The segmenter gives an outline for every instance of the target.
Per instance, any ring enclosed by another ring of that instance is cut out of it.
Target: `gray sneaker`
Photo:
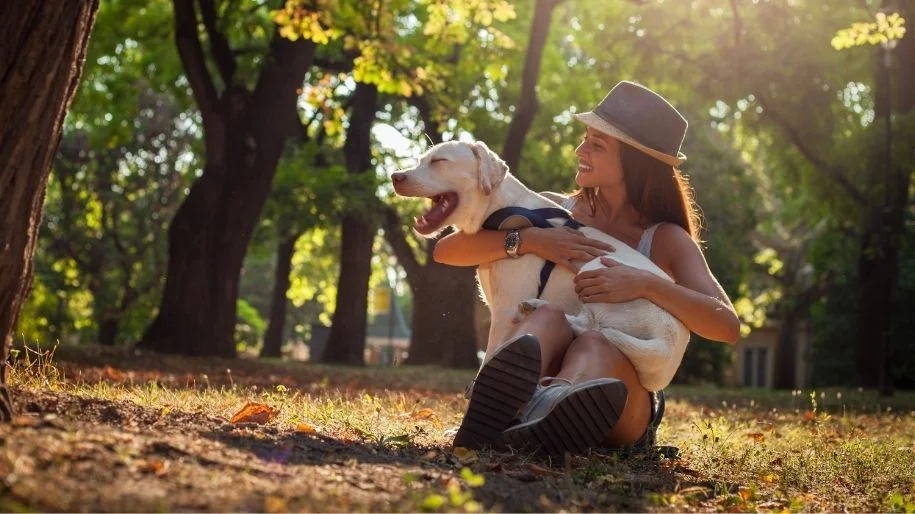
[[[509,425],[523,406],[528,403],[537,386],[540,377],[541,353],[538,339],[531,335],[522,335],[503,344],[481,368],[469,392],[469,400],[468,408],[453,442],[453,446],[471,449],[499,443],[502,431]]]
[[[554,380],[550,385],[541,384],[519,418],[519,423],[505,430],[502,435],[504,443],[516,449],[527,450],[541,450],[553,456],[560,456],[566,453],[580,453],[602,442],[617,422],[626,404],[628,389],[622,381],[610,378],[595,379],[573,385],[566,379],[546,378],[542,381]]]

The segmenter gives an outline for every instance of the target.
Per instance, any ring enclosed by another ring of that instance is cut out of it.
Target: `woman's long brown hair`
[[[674,223],[687,231],[694,240],[698,242],[701,221],[688,180],[677,168],[661,161],[619,140],[621,162],[628,200],[639,214],[651,224],[662,222]],[[573,197],[586,199],[592,216],[596,214],[598,198],[596,188],[582,188],[573,193]]]

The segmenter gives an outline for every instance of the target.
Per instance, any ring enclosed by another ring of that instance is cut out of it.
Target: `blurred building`
[[[734,346],[734,359],[730,380],[733,384],[747,387],[774,388],[776,368],[776,351],[781,324],[776,320],[768,321],[763,327],[753,329],[749,335],[740,339]],[[811,338],[806,323],[801,323],[795,335],[794,376],[794,388],[800,389],[808,386],[812,380]]]

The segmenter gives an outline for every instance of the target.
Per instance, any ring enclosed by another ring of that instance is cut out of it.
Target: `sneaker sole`
[[[628,394],[628,390],[623,382],[619,381],[575,391],[562,400],[543,418],[515,426],[503,432],[503,439],[506,444],[518,450],[531,451],[542,451],[552,456],[561,456],[566,453],[580,453],[601,443],[616,424],[625,406]]]
[[[518,412],[532,397],[540,378],[541,354],[539,342],[534,336],[524,335],[505,345],[480,371],[473,386],[467,410],[453,442],[453,446],[475,449],[488,445],[495,445],[500,442],[501,434],[514,418]]]

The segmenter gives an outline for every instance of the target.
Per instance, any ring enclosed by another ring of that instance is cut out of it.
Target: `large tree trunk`
[[[6,385],[8,373],[8,354],[19,313],[31,283],[33,268],[33,256],[51,161],[59,143],[65,115],[78,85],[83,66],[90,33],[99,5],[98,0],[47,0],[39,2],[0,2],[0,34],[4,34],[4,41],[0,48],[0,156],[0,245],[0,337],[2,341],[2,360],[0,364],[0,420],[10,420],[14,413]]]
[[[410,280],[414,296],[413,322],[410,349],[407,364],[421,365],[430,364],[452,367],[476,369],[479,365],[474,320],[475,305],[477,292],[474,268],[446,266],[430,260],[419,275]]]
[[[363,209],[354,209],[343,217],[342,223],[340,272],[335,309],[327,345],[322,357],[323,362],[363,365],[365,344],[367,332],[368,283],[371,272],[372,246],[377,227]],[[371,129],[376,114],[378,94],[376,86],[359,83],[352,100],[352,109],[344,147],[348,172],[352,174],[361,174],[371,170]],[[363,190],[362,194],[372,194]]]
[[[169,256],[166,280],[158,314],[144,335],[140,346],[164,353],[234,357],[236,353],[234,339],[239,276],[248,242],[270,191],[270,186],[285,142],[299,122],[296,115],[297,88],[301,88],[306,69],[313,63],[315,45],[307,41],[290,42],[275,32],[254,91],[235,85],[218,94],[208,71],[199,38],[194,0],[175,0],[176,40],[186,74],[191,85],[203,119],[207,162],[202,177],[194,183],[188,196],[178,210],[169,228]],[[232,83],[235,65],[229,45],[210,22],[207,29],[217,66],[226,83]]]
[[[878,96],[882,94],[882,105],[878,105],[875,126],[880,125],[883,130],[877,149],[873,173],[879,174],[871,193],[875,200],[867,211],[859,259],[859,303],[857,353],[857,362],[860,385],[867,388],[879,388],[883,394],[892,394],[892,388],[889,361],[891,357],[889,353],[891,301],[898,273],[898,256],[910,186],[913,161],[911,153],[913,138],[910,131],[895,129],[888,132],[893,136],[892,149],[888,149],[889,142],[884,142],[887,132],[884,124],[888,115],[912,115],[915,110],[915,38],[906,36],[900,43],[895,56],[895,64],[890,70],[896,80],[890,81],[889,73],[877,81]],[[910,2],[905,2],[903,15],[910,20],[915,13],[915,6]],[[890,84],[895,92],[895,98],[890,90]]]
[[[260,357],[281,357],[283,337],[288,302],[287,293],[290,286],[290,275],[295,247],[295,243],[299,239],[299,234],[287,238],[278,244],[274,284],[269,322]]]

